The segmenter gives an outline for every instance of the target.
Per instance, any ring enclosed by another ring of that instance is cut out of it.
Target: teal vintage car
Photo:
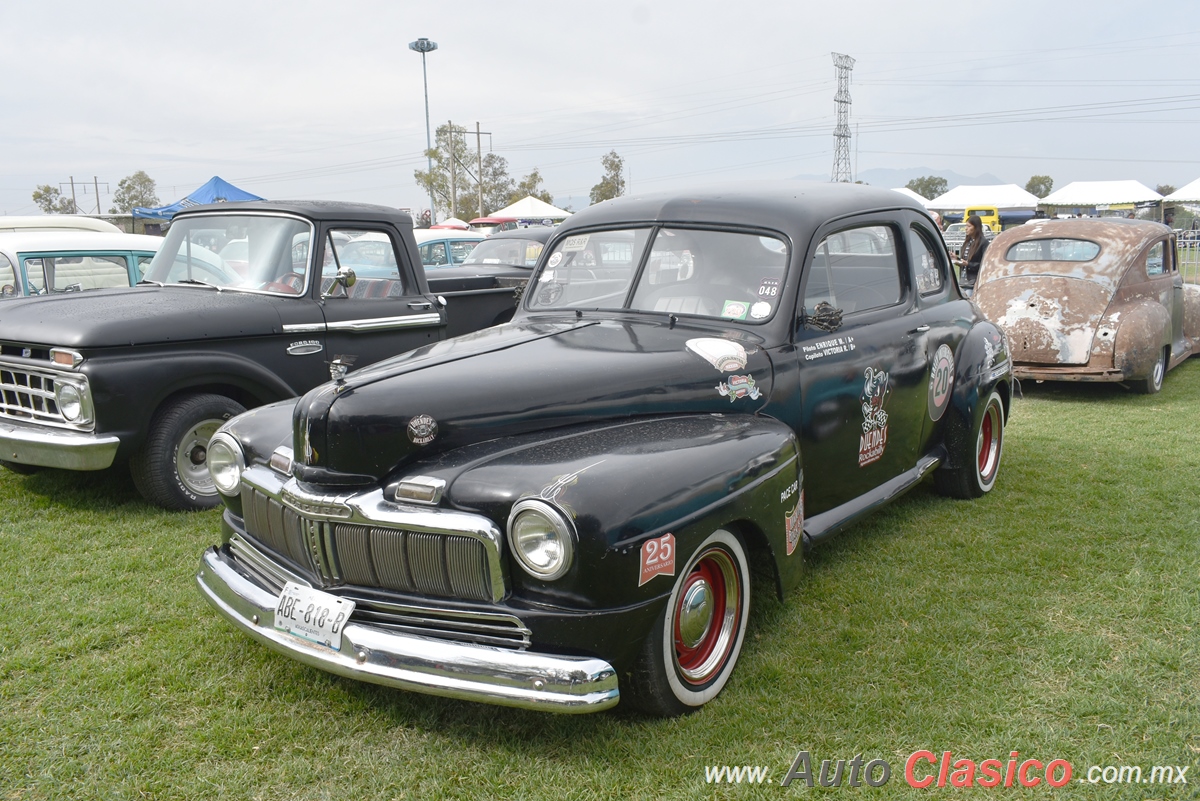
[[[129,286],[137,283],[162,242],[162,237],[132,234],[66,230],[62,231],[28,231],[0,233],[0,297],[6,298]]]

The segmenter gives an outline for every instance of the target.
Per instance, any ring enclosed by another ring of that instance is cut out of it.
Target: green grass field
[[[783,604],[768,599],[756,608],[738,670],[724,693],[700,713],[679,720],[649,720],[621,712],[582,717],[551,716],[409,694],[329,676],[256,646],[209,610],[193,586],[199,553],[219,536],[217,513],[169,514],[147,507],[122,472],[86,476],[50,471],[29,477],[0,473],[0,799],[783,798],[1196,798],[1200,781],[1200,359],[1170,373],[1160,396],[1138,396],[1115,386],[1026,385],[1010,420],[996,491],[978,502],[947,501],[925,486],[808,556],[808,581]],[[969,759],[1065,759],[1075,768],[1072,782],[1060,789],[910,789],[903,780],[904,759],[921,748]],[[801,748],[820,759],[884,759],[893,769],[888,785],[835,790],[778,784]],[[1188,784],[1124,786],[1080,783],[1089,766],[1192,766]],[[706,765],[768,766],[770,783],[755,786],[705,783]]]

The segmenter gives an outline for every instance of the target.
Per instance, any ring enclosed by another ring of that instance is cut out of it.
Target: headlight
[[[242,474],[245,468],[245,459],[241,447],[233,437],[224,432],[219,432],[210,439],[207,450],[207,467],[217,489],[224,494],[234,496],[239,493]]]
[[[523,568],[532,575],[540,579],[551,580],[561,577],[570,566],[574,547],[574,533],[572,527],[559,511],[549,504],[540,500],[526,499],[515,504],[510,514],[508,525],[508,539],[511,550]]]
[[[64,419],[70,422],[79,422],[84,410],[83,395],[79,387],[69,382],[57,381],[55,387],[55,396],[58,408]]]

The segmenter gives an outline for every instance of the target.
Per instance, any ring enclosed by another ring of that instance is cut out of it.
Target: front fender
[[[122,450],[127,452],[138,447],[144,438],[152,415],[166,398],[190,388],[217,386],[233,387],[260,403],[273,401],[294,396],[296,392],[272,372],[255,361],[220,351],[194,351],[187,354],[164,352],[136,356],[132,353],[88,359],[83,368],[89,379],[96,411],[97,431],[116,433],[122,438]]]
[[[1114,368],[1120,371],[1125,379],[1141,379],[1149,377],[1162,350],[1170,341],[1172,327],[1168,311],[1158,302],[1143,300],[1122,307],[1114,345]]]
[[[769,555],[775,566],[781,590],[796,584],[802,564],[798,542],[802,519],[799,447],[792,430],[773,418],[714,414],[647,418],[576,427],[535,435],[510,437],[442,455],[437,464],[415,465],[404,474],[428,473],[447,479],[446,500],[454,507],[487,515],[506,531],[510,508],[521,498],[539,498],[559,508],[572,521],[578,536],[573,564],[564,576],[550,583],[531,577],[512,560],[508,566],[514,594],[528,601],[578,608],[610,608],[635,604],[666,595],[673,584],[674,568],[662,565],[649,576],[643,573],[643,548],[647,542],[671,535],[679,568],[711,531],[721,527],[736,528],[752,549]],[[789,555],[789,529],[793,534]]]
[[[942,465],[950,470],[963,467],[955,461],[958,454],[974,452],[958,446],[964,437],[970,437],[980,420],[986,400],[994,389],[1000,390],[1006,418],[1010,410],[1012,371],[1012,363],[1007,338],[999,327],[988,321],[976,323],[961,343],[955,356],[955,381],[952,393],[950,413],[946,415],[943,437],[948,459]]]

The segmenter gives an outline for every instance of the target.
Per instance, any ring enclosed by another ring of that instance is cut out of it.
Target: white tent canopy
[[[487,216],[494,217],[514,217],[522,219],[536,219],[540,218],[561,219],[568,217],[572,213],[559,209],[532,196],[528,196]]]
[[[1168,195],[1164,199],[1165,202],[1188,203],[1200,203],[1200,179],[1198,179]]]
[[[988,206],[1003,210],[1034,210],[1041,201],[1033,194],[1014,184],[1005,185],[961,185],[932,200],[925,202],[927,208],[942,211],[961,211],[969,207]]]
[[[1041,205],[1054,206],[1071,206],[1086,207],[1102,205],[1124,204],[1150,202],[1161,200],[1163,196],[1134,179],[1120,181],[1081,181],[1073,182],[1052,193],[1040,201]]]
[[[916,192],[906,187],[901,187],[895,188],[893,190],[913,199],[925,206],[929,205],[930,201]]]

